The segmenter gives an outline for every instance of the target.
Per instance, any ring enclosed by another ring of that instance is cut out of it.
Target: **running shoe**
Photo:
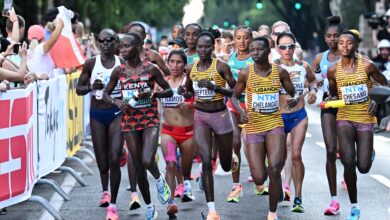
[[[184,184],[181,184],[177,185],[177,186],[175,190],[175,197],[181,198],[183,196],[184,192]]]
[[[234,152],[232,155],[232,161],[231,172],[237,172],[239,168],[240,162],[238,157]]]
[[[120,163],[120,167],[124,167],[127,163],[128,157],[128,150],[127,152],[126,148],[123,148],[119,163]]]
[[[175,201],[171,200],[168,202],[167,209],[167,214],[169,217],[170,218],[174,218],[176,213],[178,213],[178,208],[174,202]]]
[[[254,191],[256,195],[267,195],[269,194],[268,189],[268,188],[265,184],[258,186],[255,184],[254,185]]]
[[[184,189],[184,193],[181,201],[184,202],[190,202],[195,200],[195,198],[192,193],[191,185],[190,184],[186,186],[185,184]]]
[[[278,218],[276,214],[274,215],[272,215],[268,214],[267,220],[278,220]]]
[[[359,220],[360,218],[360,209],[356,207],[352,207],[350,215],[345,219],[348,220]]]
[[[324,215],[336,215],[340,214],[340,206],[338,202],[336,201],[332,201],[329,207],[325,208],[324,211]]]
[[[284,201],[289,202],[291,201],[291,191],[289,186],[285,186],[283,187],[284,189]]]
[[[341,181],[343,189],[346,191],[348,191],[347,185],[344,179]]]
[[[131,201],[129,203],[129,210],[133,210],[137,209],[141,207],[140,202],[138,195],[133,195],[132,193],[131,197]]]
[[[103,192],[101,195],[101,200],[99,202],[99,206],[102,207],[108,207],[111,199],[110,193],[108,192]]]
[[[158,216],[158,215],[156,211],[154,204],[152,208],[147,208],[146,210],[146,214],[145,219],[148,220],[156,220]]]
[[[304,213],[305,211],[302,205],[302,201],[301,198],[297,197],[294,200],[293,207],[291,211],[293,212],[300,213]]]
[[[215,211],[209,211],[207,216],[206,220],[220,220],[220,218],[219,214]]]
[[[229,194],[227,200],[227,202],[238,203],[239,203],[239,200],[242,195],[243,195],[243,191],[242,186],[233,186],[232,189]]]
[[[107,211],[106,220],[118,220],[117,208],[115,207],[108,206],[107,209]]]
[[[171,192],[169,187],[166,181],[165,182],[165,178],[163,178],[163,182],[162,183],[158,183],[157,181],[156,185],[158,194],[158,198],[161,204],[166,204],[168,201],[171,195]],[[160,174],[161,176],[163,175],[161,174]]]

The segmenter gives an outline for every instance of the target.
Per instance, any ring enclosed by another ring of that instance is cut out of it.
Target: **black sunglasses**
[[[293,49],[295,49],[296,45],[294,44],[288,44],[284,45],[279,45],[278,48],[282,50]]]
[[[113,37],[109,37],[107,38],[99,38],[98,41],[99,43],[103,43],[106,42],[110,43],[116,39]]]

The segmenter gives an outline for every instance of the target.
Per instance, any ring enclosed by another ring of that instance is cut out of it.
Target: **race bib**
[[[277,112],[279,108],[279,95],[278,93],[264,94],[254,94],[253,92],[252,97],[252,108],[254,112],[256,112],[266,114],[271,114]]]
[[[348,103],[350,104],[354,104],[363,103],[368,101],[368,90],[367,85],[363,84],[359,85],[357,85],[341,87],[340,89],[342,94],[343,99]]]
[[[152,104],[152,102],[150,98],[142,99],[135,99],[136,95],[137,97],[139,92],[137,89],[132,89],[134,90],[122,90],[122,93],[124,102],[128,103],[128,104],[132,105],[133,108],[146,108],[151,106]],[[135,101],[130,101],[132,100],[137,100]]]
[[[178,89],[176,88],[173,89],[173,96],[168,98],[161,98],[160,100],[164,107],[173,108],[177,107],[177,105],[185,101],[183,96],[178,94]]]
[[[212,100],[216,94],[215,95],[215,91],[211,90],[208,89],[203,87],[204,88],[199,88],[198,86],[198,82],[196,81],[193,82],[193,86],[195,93],[195,95],[196,99],[201,100]],[[215,85],[215,81],[210,81],[211,83]]]

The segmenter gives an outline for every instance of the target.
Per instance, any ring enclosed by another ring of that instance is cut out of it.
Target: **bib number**
[[[254,112],[256,112],[266,114],[271,114],[277,112],[279,108],[279,94],[277,93],[273,93],[271,94],[252,94],[252,108]]]

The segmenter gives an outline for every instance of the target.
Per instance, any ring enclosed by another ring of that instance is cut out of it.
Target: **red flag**
[[[84,64],[85,58],[85,57],[82,51],[81,47],[77,41],[73,33],[64,33],[64,31],[63,31],[57,42],[55,44],[51,49],[49,53],[53,61],[55,66],[59,68],[67,68],[78,67]]]

